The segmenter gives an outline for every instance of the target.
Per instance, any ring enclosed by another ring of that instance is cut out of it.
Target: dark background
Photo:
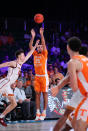
[[[40,0],[42,1],[35,0],[31,0],[33,1],[26,1],[22,2],[24,1],[16,2],[17,1],[13,2],[13,1],[8,2],[8,1],[4,3],[5,2],[1,3],[0,12],[0,13],[2,17],[7,16],[28,17],[33,18],[34,14],[39,13],[37,12],[42,13],[43,13],[45,17],[45,20],[52,20],[65,21],[63,20],[70,21],[79,21],[79,23],[81,19],[81,21],[85,21],[88,17],[88,10],[87,1],[81,1],[65,0],[52,0],[50,1],[46,0],[48,1],[42,0],[44,1]]]

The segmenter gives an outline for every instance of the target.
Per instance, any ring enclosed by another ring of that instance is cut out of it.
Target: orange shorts
[[[35,78],[34,87],[36,92],[48,92],[49,81],[48,76],[35,76]]]

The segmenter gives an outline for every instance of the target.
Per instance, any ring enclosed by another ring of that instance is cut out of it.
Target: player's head
[[[68,39],[67,48],[67,49],[69,56],[71,52],[78,52],[78,54],[81,47],[81,40],[77,37],[73,36],[75,37],[72,37]]]
[[[25,55],[23,50],[22,49],[18,49],[20,50],[17,50],[15,54],[17,60],[18,59],[19,59],[23,62],[25,58]]]
[[[40,53],[43,51],[43,46],[40,42],[37,47],[37,52]]]

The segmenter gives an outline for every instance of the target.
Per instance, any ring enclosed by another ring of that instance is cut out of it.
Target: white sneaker
[[[44,120],[46,118],[46,114],[44,113],[42,113],[40,117],[40,120]]]
[[[40,115],[42,115],[37,113],[36,116],[35,121],[41,120],[40,119]]]

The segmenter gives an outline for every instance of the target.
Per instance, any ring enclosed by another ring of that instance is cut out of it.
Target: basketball
[[[37,14],[34,16],[34,19],[35,23],[41,24],[39,23],[42,23],[44,20],[44,16],[41,14]]]

